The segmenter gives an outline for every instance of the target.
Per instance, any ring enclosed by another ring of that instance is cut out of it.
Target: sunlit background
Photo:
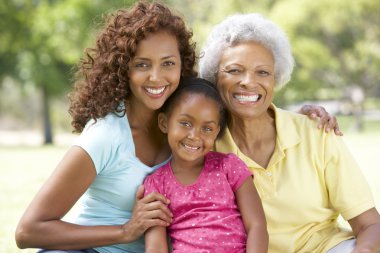
[[[73,68],[82,55],[84,48],[93,46],[96,31],[102,25],[102,16],[119,8],[126,8],[136,1],[96,0],[0,0],[0,190],[0,252],[35,252],[35,250],[18,250],[14,241],[14,231],[18,220],[33,196],[52,171],[76,136],[71,133],[67,96],[72,84]],[[291,82],[276,94],[276,105],[296,111],[304,103],[323,105],[329,112],[337,116],[347,144],[360,165],[373,191],[378,208],[380,207],[380,17],[380,0],[255,0],[225,0],[221,1],[201,0],[162,0],[179,13],[193,30],[199,55],[205,39],[212,26],[227,16],[239,12],[260,12],[280,25],[287,33],[291,41],[297,65]]]

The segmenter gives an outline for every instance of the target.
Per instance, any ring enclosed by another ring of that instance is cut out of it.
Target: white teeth
[[[187,145],[188,144],[183,144],[185,148],[193,150],[198,150],[199,148],[200,147],[195,147]]]
[[[249,95],[251,96],[244,95],[234,95],[234,99],[235,98],[240,101],[243,102],[256,102],[259,98],[261,96],[257,95]]]
[[[147,87],[146,86],[145,90],[152,94],[156,95],[162,93],[165,89],[165,87],[159,88],[159,89]]]

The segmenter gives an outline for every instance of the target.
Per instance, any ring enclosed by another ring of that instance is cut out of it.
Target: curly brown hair
[[[74,85],[74,90],[69,95],[70,103],[69,112],[72,118],[72,125],[75,132],[82,132],[85,125],[90,119],[96,119],[104,117],[110,112],[117,113],[125,113],[124,109],[119,108],[121,102],[126,100],[129,92],[128,67],[128,63],[135,55],[138,43],[145,38],[148,34],[163,30],[168,32],[177,38],[181,60],[181,77],[196,76],[196,72],[194,68],[196,58],[195,47],[195,43],[191,41],[192,35],[192,31],[188,30],[182,18],[172,12],[169,8],[158,2],[148,3],[144,1],[139,1],[132,8],[119,10],[109,16],[106,20],[107,23],[103,30],[98,34],[95,47],[86,49],[84,58],[79,62]]]

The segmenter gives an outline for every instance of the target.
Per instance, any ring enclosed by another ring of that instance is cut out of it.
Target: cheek
[[[143,78],[143,74],[136,72],[132,71],[128,73],[128,77],[130,85],[130,86],[137,85],[141,82]]]
[[[216,133],[214,134],[213,135],[208,137],[206,143],[207,141],[207,145],[211,147],[215,144],[214,143],[216,140],[218,134]]]
[[[224,83],[226,82],[218,82],[217,88],[221,97],[224,102],[225,102],[228,97],[228,86]]]
[[[184,130],[181,128],[177,126],[169,125],[168,131],[169,135],[169,138],[174,140],[175,139],[182,138],[182,137],[184,134]]]
[[[175,79],[177,83],[179,83],[181,75],[181,67],[179,66],[175,67],[177,68],[172,69],[171,73],[170,74],[170,78],[174,81]]]

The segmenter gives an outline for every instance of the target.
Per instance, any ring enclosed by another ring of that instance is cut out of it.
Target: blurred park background
[[[71,132],[70,118],[67,112],[68,105],[67,92],[71,89],[74,67],[82,56],[84,48],[93,46],[95,35],[102,23],[102,15],[130,6],[134,1],[122,0],[0,0],[0,200],[0,252],[19,252],[14,241],[14,230],[18,220],[33,196],[52,171],[75,137]],[[380,0],[358,0],[354,1],[340,0],[225,0],[221,1],[201,0],[162,0],[178,12],[192,29],[199,53],[211,27],[227,16],[239,12],[260,12],[282,26],[290,38],[297,65],[291,82],[276,95],[277,106],[296,110],[304,103],[321,104],[331,113],[337,116],[347,144],[358,161],[373,191],[378,208],[380,208],[380,17]],[[35,252],[35,250],[25,250],[21,252]]]

